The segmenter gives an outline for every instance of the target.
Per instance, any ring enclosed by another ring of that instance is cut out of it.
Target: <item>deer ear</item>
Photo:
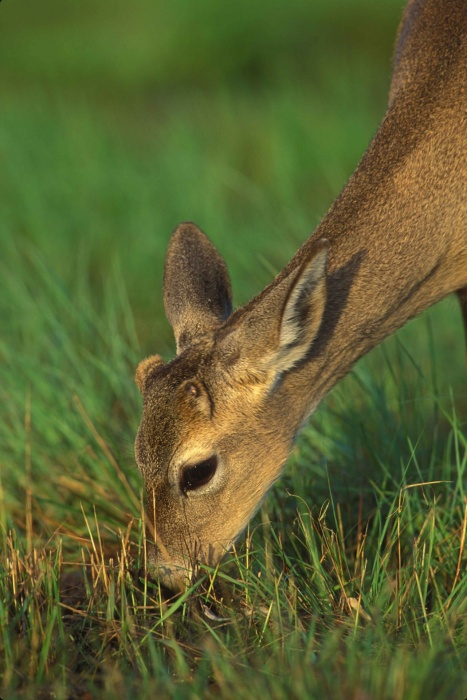
[[[267,376],[272,383],[284,372],[289,370],[306,357],[319,330],[322,321],[326,300],[326,275],[327,241],[321,239],[300,266],[284,276],[280,276],[245,308],[241,309],[233,315],[226,328],[225,343],[226,356],[234,359],[232,366],[233,372],[253,376]]]
[[[177,227],[171,238],[166,257],[164,276],[164,304],[167,317],[174,331],[178,353],[190,344],[197,336],[220,326],[232,312],[231,285],[226,265],[219,253],[203,232],[191,223],[184,223]]]
[[[135,378],[135,382],[141,394],[143,394],[145,389],[147,379],[148,379],[152,371],[162,364],[163,364],[162,358],[158,355],[153,355],[146,358],[139,363],[136,370]]]
[[[319,251],[304,263],[291,286],[285,303],[282,310],[277,355],[273,361],[279,371],[284,371],[291,368],[306,356],[318,332],[322,319],[326,302],[326,279],[327,241],[320,241],[321,245]]]

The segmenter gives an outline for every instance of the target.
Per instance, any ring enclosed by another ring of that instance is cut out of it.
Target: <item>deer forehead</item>
[[[202,368],[203,362],[196,358],[187,357],[183,363],[178,357],[172,362],[157,368],[146,383],[143,398],[143,413],[136,441],[138,461],[156,463],[159,467],[170,462],[177,445],[185,440],[195,431],[202,431],[209,426],[211,416],[213,412],[214,392],[212,386],[208,386],[207,377],[203,375]]]

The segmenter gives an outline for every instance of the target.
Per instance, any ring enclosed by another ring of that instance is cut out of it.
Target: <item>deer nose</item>
[[[192,579],[193,571],[187,562],[182,559],[175,558],[170,561],[166,561],[158,549],[157,545],[152,545],[148,552],[148,572],[158,580],[163,588],[168,590],[173,594],[183,593],[190,584]]]

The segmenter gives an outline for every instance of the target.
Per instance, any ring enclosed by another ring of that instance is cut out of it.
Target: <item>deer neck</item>
[[[445,81],[443,100],[433,90],[433,102],[417,113],[417,95],[410,100],[405,94],[394,100],[374,140],[348,184],[314,234],[297,253],[282,274],[286,274],[300,263],[306,250],[322,237],[329,240],[327,302],[321,328],[306,361],[285,376],[278,392],[279,405],[293,395],[297,421],[303,421],[339,379],[345,375],[357,360],[410,319],[446,295],[467,285],[467,252],[464,231],[467,214],[463,191],[467,174],[465,147],[466,120],[458,115],[456,123],[450,121],[450,99],[459,99],[458,95],[449,96]],[[458,168],[452,168],[452,151],[457,152]]]

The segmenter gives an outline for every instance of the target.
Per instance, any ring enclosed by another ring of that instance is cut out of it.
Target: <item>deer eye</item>
[[[189,492],[197,489],[208,484],[213,477],[216,471],[218,463],[217,455],[213,455],[213,456],[197,464],[187,466],[183,469],[180,480],[180,489],[185,496]]]

